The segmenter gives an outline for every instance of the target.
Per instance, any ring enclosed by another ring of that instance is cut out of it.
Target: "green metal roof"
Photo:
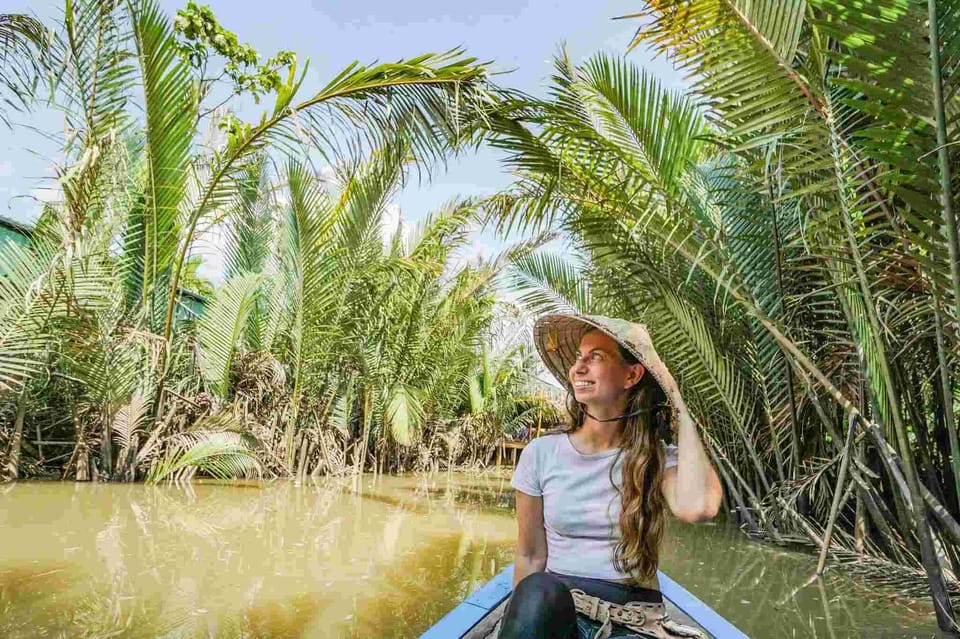
[[[23,245],[28,244],[32,230],[31,226],[0,216],[0,246],[8,241]]]
[[[34,229],[32,225],[16,221],[0,215],[0,251],[6,242],[13,242],[23,245],[28,245]],[[199,315],[207,302],[205,297],[187,289],[181,288],[179,292],[180,303],[194,315]]]

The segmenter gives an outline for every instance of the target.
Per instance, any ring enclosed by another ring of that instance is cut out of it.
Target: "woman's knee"
[[[572,596],[568,588],[553,575],[543,572],[530,574],[519,582],[514,590],[504,615],[500,635],[501,639],[513,639],[517,637],[537,639],[543,638],[556,639],[572,639],[577,636],[576,625],[576,611]]]
[[[536,572],[528,575],[518,583],[514,591],[514,596],[522,599],[541,600],[548,604],[569,600],[572,605],[572,596],[567,586],[553,575],[546,572]]]

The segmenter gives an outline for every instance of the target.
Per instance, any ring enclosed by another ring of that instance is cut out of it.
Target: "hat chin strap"
[[[633,417],[641,414],[647,411],[643,409],[621,415],[617,417],[606,419],[602,419],[598,418],[593,415],[584,407],[584,413],[589,417],[599,422],[612,422],[621,420],[629,417]]]

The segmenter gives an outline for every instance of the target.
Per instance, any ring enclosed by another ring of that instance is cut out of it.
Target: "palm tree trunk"
[[[931,447],[926,417],[929,413],[923,405],[922,394],[916,384],[912,385],[903,382],[903,373],[894,368],[894,375],[899,377],[906,396],[906,405],[914,427],[913,431],[916,437],[916,447],[920,462],[919,474],[926,478],[927,487],[921,481],[921,489],[933,490],[939,503],[946,503],[945,496],[941,489],[941,484],[936,472],[935,464],[931,455]],[[918,406],[922,406],[923,410],[918,410]],[[915,394],[912,390],[916,390]]]
[[[305,432],[302,433],[296,477],[297,482],[301,483],[305,480],[307,461],[310,455],[313,450],[313,446]]]
[[[101,413],[104,423],[101,441],[100,452],[101,470],[104,477],[108,480],[112,479],[113,473],[112,425],[112,412],[105,402]]]
[[[759,532],[759,528],[755,519],[749,509],[744,502],[743,498],[735,483],[730,477],[724,467],[708,447],[711,454],[714,464],[719,471],[736,505],[737,513],[739,517],[747,526],[749,532],[754,534]]]
[[[939,379],[940,400],[943,411],[944,422],[948,437],[950,449],[951,465],[958,508],[960,508],[960,445],[953,408],[953,396],[951,390],[950,370],[947,361],[946,347],[944,339],[942,318],[939,297],[936,289],[936,285],[932,283],[936,342]]]
[[[361,439],[355,448],[354,469],[354,475],[362,474],[365,461],[366,454],[372,415],[372,392],[370,386],[366,385],[364,388],[361,402],[362,404],[362,430]]]
[[[950,269],[956,317],[960,317],[960,242],[958,238],[957,223],[952,207],[951,174],[947,147],[946,118],[940,64],[939,26],[936,0],[928,0],[931,70],[933,83],[942,207],[950,258]],[[943,584],[943,593],[934,592],[934,601],[939,628],[954,631],[958,626]],[[955,481],[960,481],[960,447],[957,442],[956,426],[950,427],[953,420],[953,401],[945,401],[944,406],[951,446],[951,454]],[[942,332],[937,332],[941,376],[941,390],[946,393],[950,388],[942,342]],[[939,309],[935,317],[939,325]]]
[[[300,393],[300,386],[302,371],[300,366],[301,361],[298,356],[297,366],[294,367],[294,373],[295,377],[291,401],[291,412],[286,421],[284,428],[284,449],[285,453],[284,458],[287,475],[293,475],[295,453],[294,446],[294,437],[296,430],[296,426],[299,415]]]
[[[960,546],[960,525],[930,491],[925,489],[925,487],[921,487],[925,506],[937,522],[940,527],[954,545]]]
[[[8,481],[17,480],[19,472],[19,464],[21,451],[23,432],[27,402],[27,392],[25,388],[18,396],[13,435],[8,445],[8,449],[6,457],[6,466],[3,473],[3,480]]]
[[[791,477],[799,470],[799,452],[798,422],[793,383],[792,368],[785,352],[783,365],[790,412],[791,426],[791,452],[792,470]],[[784,287],[782,273],[782,253],[777,205],[774,205],[772,210],[774,250],[775,254],[774,263],[781,317],[787,312],[784,306],[786,297]],[[783,184],[780,175],[782,166],[780,156],[778,155],[777,171],[778,175],[778,183]],[[775,447],[778,463],[782,465],[782,461],[779,449]],[[773,196],[771,184],[770,193],[772,202],[777,201]],[[773,444],[778,447],[778,441],[775,437]],[[781,468],[780,475],[783,480],[783,472]]]
[[[898,536],[891,527],[891,522],[894,522],[892,514],[888,512],[882,501],[875,500],[872,491],[861,486],[859,493],[864,506],[879,534],[879,539],[882,546],[886,547],[888,555],[899,563],[904,564],[908,563],[904,554],[902,545],[898,543]]]
[[[951,180],[951,172],[949,160],[945,109],[941,71],[938,14],[936,0],[928,0],[928,13],[931,68],[936,126],[936,131],[941,190],[941,201],[943,208],[943,220],[947,238],[950,258],[950,270],[956,316],[960,318],[960,241],[958,237],[957,221],[953,212]]]
[[[775,540],[780,540],[780,534],[773,522],[766,521],[760,499],[738,471],[735,465],[730,462],[710,437],[703,437],[703,443],[714,464],[720,471],[729,486],[740,485],[750,502],[753,508],[761,518],[765,527],[765,532]],[[735,491],[734,495],[742,509],[743,516],[752,530],[759,531],[760,529],[750,510],[744,503],[740,491]],[[723,468],[724,461],[732,474],[732,479]],[[731,480],[736,480],[736,484]]]
[[[85,482],[91,479],[90,459],[89,450],[85,441],[82,439],[83,435],[81,434],[78,439],[75,480],[79,482]]]
[[[854,435],[856,427],[856,417],[852,412],[849,419],[849,425],[840,464],[835,491],[823,538],[823,545],[818,560],[816,575],[822,575],[833,530],[840,507],[840,503],[850,459]]]
[[[957,630],[953,609],[949,599],[947,588],[938,557],[935,551],[932,534],[923,501],[923,493],[913,461],[908,441],[900,423],[896,430],[899,446],[901,450],[900,460],[905,467],[900,475],[897,461],[886,448],[887,444],[875,425],[869,430],[877,442],[881,458],[885,460],[894,478],[899,474],[898,482],[904,482],[906,509],[912,517],[920,547],[921,561],[929,581],[933,602],[939,626],[943,632]],[[894,412],[895,421],[900,421]]]
[[[903,563],[903,555],[896,541],[897,537],[890,526],[899,522],[886,508],[883,501],[874,499],[872,486],[863,479],[858,466],[861,462],[857,458],[851,472],[861,486],[865,506],[884,543],[888,545],[890,556]],[[822,405],[814,389],[805,377],[801,375],[800,379],[804,382],[808,397],[831,440],[834,444],[836,452],[840,454],[840,436]],[[906,488],[898,469],[890,469],[888,463],[888,470],[896,485],[903,488],[898,494],[906,494]],[[865,398],[865,385],[861,384],[860,416],[864,414],[863,407],[866,403]],[[904,514],[899,521],[901,527],[910,525]],[[907,527],[903,532],[904,539],[910,539],[911,528]],[[901,501],[895,493],[894,502],[900,512]],[[882,457],[888,446],[884,440]],[[876,436],[882,438],[877,429]]]

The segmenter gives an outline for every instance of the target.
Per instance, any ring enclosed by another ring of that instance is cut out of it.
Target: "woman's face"
[[[569,371],[569,379],[573,387],[576,401],[590,406],[612,405],[621,402],[627,391],[643,378],[646,369],[640,364],[627,364],[621,360],[616,341],[601,331],[590,331],[582,337],[579,348],[579,358],[574,362]]]

